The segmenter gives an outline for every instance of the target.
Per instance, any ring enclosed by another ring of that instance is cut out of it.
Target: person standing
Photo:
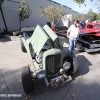
[[[81,32],[79,24],[79,22],[80,21],[76,20],[75,19],[74,24],[72,24],[69,28],[67,32],[67,36],[69,39],[69,47],[68,54],[72,55],[73,53],[73,51],[76,45],[77,39],[79,35],[80,31]]]

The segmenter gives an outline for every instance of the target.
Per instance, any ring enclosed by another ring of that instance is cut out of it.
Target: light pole
[[[8,32],[7,26],[6,23],[4,16],[1,5],[2,4],[4,0],[0,0],[0,9],[3,20],[5,27],[6,31]]]

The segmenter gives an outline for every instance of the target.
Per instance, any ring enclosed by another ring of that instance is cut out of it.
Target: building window
[[[18,11],[19,4],[20,3],[15,1],[9,0],[7,0],[8,9],[11,11]]]

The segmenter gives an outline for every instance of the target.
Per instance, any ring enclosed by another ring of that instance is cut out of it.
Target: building
[[[21,0],[0,0],[0,27],[1,29],[4,28],[8,30],[8,31],[15,30],[19,30],[19,24],[18,9],[20,1]],[[44,7],[48,5],[53,4],[56,6],[63,8],[64,8],[65,12],[67,13],[65,14],[70,14],[77,13],[77,12],[66,6],[60,4],[51,0],[40,0],[42,1],[38,0],[28,0],[30,7],[31,8],[33,13],[30,17],[30,18],[27,19],[22,22],[22,27],[32,26],[36,26],[38,24],[42,26],[48,22],[50,20],[46,18],[40,16],[40,12],[39,9],[40,7]]]

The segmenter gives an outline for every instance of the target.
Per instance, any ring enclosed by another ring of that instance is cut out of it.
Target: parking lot
[[[96,53],[89,54],[85,52],[81,53],[77,53],[76,55],[79,65],[80,68],[78,73],[74,76],[70,77],[69,78],[66,83],[62,86],[54,89],[52,86],[46,87],[45,82],[41,80],[39,83],[35,84],[35,88],[34,92],[31,96],[30,100],[75,100],[73,99],[80,100],[100,100],[100,54],[96,52]],[[31,59],[27,53],[23,53],[21,50],[20,45],[20,41],[10,41],[4,38],[0,39],[0,95],[2,94],[21,94],[21,97],[2,97],[0,96],[0,100],[25,100],[25,98],[26,94],[24,93],[21,81],[21,73],[22,67],[28,65],[31,61]],[[63,53],[67,53],[68,45],[65,44],[64,47],[65,52]],[[72,95],[73,93],[74,95],[74,96]]]

